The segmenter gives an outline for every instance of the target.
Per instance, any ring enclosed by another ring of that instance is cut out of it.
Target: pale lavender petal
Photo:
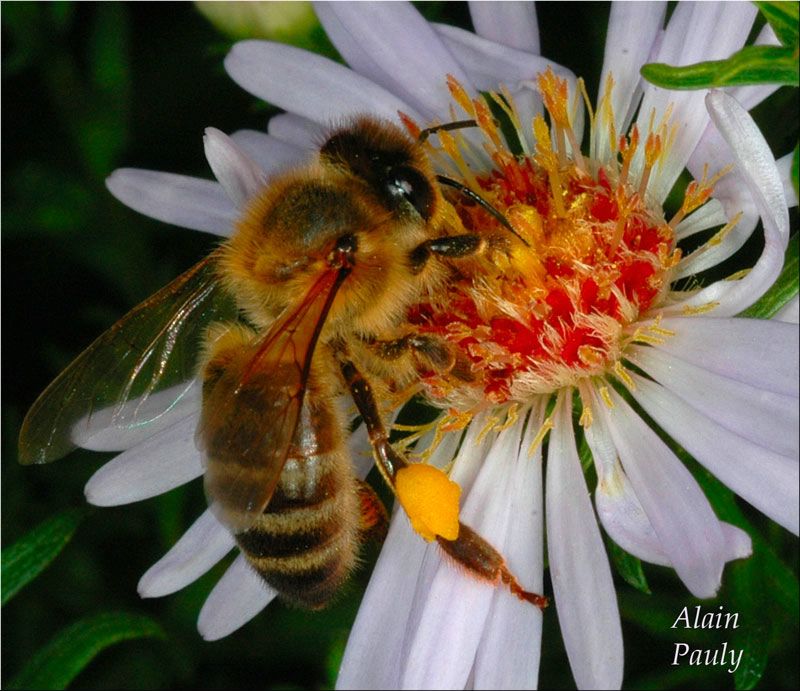
[[[685,218],[675,226],[676,239],[680,240],[707,229],[717,226],[725,225],[727,218],[723,208],[719,200],[712,198],[705,204]]]
[[[789,396],[798,397],[798,382],[800,378],[800,336],[795,326],[777,321],[738,318],[720,319],[701,317],[670,317],[659,322],[662,328],[672,333],[656,346],[658,350],[672,354],[685,361],[728,378],[737,380],[755,387]]]
[[[684,3],[677,6],[666,29],[661,45],[653,60],[675,65],[685,65],[700,61],[726,58],[744,44],[757,11],[750,3]],[[668,104],[673,104],[673,121],[679,127],[667,161],[662,169],[655,170],[648,190],[659,203],[664,200],[687,163],[708,123],[708,114],[704,105],[705,92],[701,90],[677,91],[660,89],[647,83],[637,121],[641,132],[646,135],[651,112],[654,108],[658,117],[666,111]],[[638,177],[642,168],[644,146],[640,148],[631,170],[634,176]]]
[[[497,3],[478,1],[469,3],[469,9],[473,25],[478,36],[500,44],[534,54],[540,54],[539,32],[535,6],[534,2],[503,2]]]
[[[463,573],[462,569],[446,560],[434,560],[435,573],[425,594],[418,594],[409,622],[411,636],[407,643],[407,659],[414,662],[404,669],[402,684],[404,688],[464,688],[473,666],[475,657],[494,598],[494,588]],[[462,505],[462,520],[498,548],[502,549],[509,526],[513,519],[509,504],[504,498],[513,492],[512,476],[507,471],[509,458],[517,457],[520,445],[519,428],[512,427],[499,434],[492,444]],[[527,577],[518,574],[524,588],[530,587]],[[453,474],[453,479],[458,481],[458,459]],[[448,665],[441,665],[441,659],[447,659]],[[519,601],[519,607],[531,607]],[[427,575],[424,565],[422,576]]]
[[[476,88],[485,91],[498,91],[501,84],[506,86],[511,94],[529,149],[535,149],[531,124],[535,116],[543,112],[542,100],[536,88],[536,76],[550,68],[559,77],[567,79],[571,95],[576,94],[576,78],[569,70],[543,57],[511,48],[482,38],[462,29],[444,24],[435,24],[435,29],[449,50],[459,62]],[[573,123],[579,138],[581,122]]]
[[[590,500],[577,451],[571,417],[570,390],[559,395],[549,440],[545,497],[549,564],[559,622],[576,686],[581,689],[608,689],[621,687],[624,661],[620,619],[610,567]]]
[[[415,597],[424,597],[435,569],[430,568],[441,561],[441,554],[436,546],[425,543],[411,528],[408,518],[398,509],[392,520],[390,530],[371,578],[350,635],[336,685],[338,689],[391,689],[400,688],[402,672],[407,658],[403,651],[405,647],[404,641],[416,630],[409,622]],[[469,427],[460,453],[463,457],[457,467],[464,468],[472,459],[466,452],[471,449],[476,450],[475,465],[479,466],[488,446],[485,440],[479,447],[476,442],[486,416],[478,416]],[[441,446],[430,460],[435,466],[440,464]],[[461,471],[459,478],[453,478],[464,488],[465,471]],[[392,621],[392,627],[386,627],[386,621]],[[457,432],[449,436],[460,436]]]
[[[158,433],[171,427],[190,415],[198,416],[200,409],[200,387],[197,380],[193,379],[151,394],[144,399],[139,397],[126,401],[120,405],[107,407],[91,413],[75,423],[70,432],[72,441],[79,447],[97,451],[123,451],[134,447]]]
[[[213,641],[225,637],[245,624],[263,610],[276,596],[276,592],[269,587],[248,564],[243,556],[239,555],[217,583],[206,600],[199,615],[197,627],[200,634],[206,641]]]
[[[627,350],[627,355],[637,366],[704,415],[726,429],[782,456],[797,457],[800,452],[800,441],[794,432],[800,427],[800,415],[797,396],[788,396],[764,390],[736,380],[727,378],[703,368],[686,362],[675,356],[651,347],[633,346]]]
[[[772,318],[778,321],[785,322],[797,325],[800,321],[800,296],[796,295],[783,306]]]
[[[500,83],[505,84],[513,89],[519,81],[528,81],[533,88],[537,75],[551,68],[558,76],[569,79],[574,94],[575,77],[572,72],[557,63],[531,52],[526,52],[484,39],[465,30],[446,24],[435,24],[434,28],[445,44],[465,70],[476,88],[483,90],[497,90]]]
[[[618,2],[611,5],[600,86],[600,98],[604,95],[608,75],[613,74],[614,85],[611,98],[616,135],[626,132],[642,93],[640,68],[650,57],[663,24],[666,7],[666,2]],[[617,146],[617,142],[608,142],[608,132],[605,126],[601,126],[598,133],[598,152],[605,152]]]
[[[174,225],[224,236],[231,235],[238,211],[218,182],[180,175],[139,169],[123,168],[114,171],[106,180],[106,187],[118,200],[140,213]]]
[[[476,655],[471,688],[496,689],[518,689],[535,688],[539,669],[543,613],[533,606],[523,605],[506,588],[497,588]],[[543,407],[536,405],[530,416],[515,465],[509,465],[509,472],[514,475],[513,490],[507,497],[515,518],[510,524],[502,550],[513,573],[524,579],[526,587],[537,593],[543,593],[543,542],[542,453],[540,444],[531,455],[529,449],[542,423]]]
[[[742,174],[763,222],[765,241],[764,249],[757,263],[743,279],[735,281],[719,281],[704,289],[683,303],[684,307],[718,303],[714,312],[714,316],[728,316],[738,313],[756,301],[772,284],[780,273],[789,236],[789,223],[786,199],[783,193],[783,183],[771,152],[762,134],[748,113],[734,100],[721,91],[713,91],[708,94],[706,101],[712,119],[730,148],[738,170]]]
[[[614,541],[626,551],[642,560],[664,566],[673,566],[662,548],[661,543],[624,472],[618,462],[616,450],[608,435],[601,416],[597,416],[590,427],[585,430],[586,438],[597,466],[599,478],[595,496],[597,511],[605,530]],[[742,558],[750,553],[751,543],[748,535],[736,527],[726,523],[721,523],[725,548],[725,561]],[[598,465],[598,456],[605,460]]]
[[[251,199],[263,191],[266,183],[266,175],[263,169],[244,152],[232,139],[216,128],[208,127],[205,131],[204,142],[205,154],[213,173],[235,205],[240,209],[246,206]]]
[[[448,74],[452,75],[468,89],[472,87],[466,75],[438,37],[431,26],[410,3],[391,2],[381,3],[335,2],[315,4],[316,12],[328,35],[340,53],[359,75],[363,75],[397,95],[428,119],[448,117],[451,100],[445,78]]]
[[[595,410],[604,417],[626,473],[664,549],[680,578],[696,597],[713,597],[719,587],[726,554],[726,544],[720,524],[702,491],[687,469],[664,443],[613,389],[608,389],[615,408],[609,410],[597,396]]]
[[[591,425],[585,429],[585,437],[591,451],[598,476],[598,481],[595,493],[595,502],[598,515],[606,531],[612,539],[626,551],[646,561],[665,566],[670,565],[670,560],[662,549],[660,541],[619,462],[617,451],[610,437],[602,416],[595,415]]]
[[[736,493],[775,521],[797,534],[800,502],[799,487],[800,479],[798,457],[789,458],[762,448],[722,427],[706,417],[663,387],[634,374],[637,389],[633,393],[636,399],[658,424],[700,462]],[[795,429],[786,431],[787,435],[795,436]]]
[[[798,205],[798,200],[794,188],[791,176],[791,172],[793,161],[793,154],[790,153],[783,156],[776,162],[783,185],[787,204],[790,208]]]
[[[210,510],[206,510],[184,534],[174,546],[140,578],[138,590],[141,597],[145,598],[165,596],[181,589],[198,579],[223,558],[235,545],[235,540],[229,531],[217,521]]]
[[[292,46],[263,41],[250,41],[235,43],[225,60],[225,67],[232,79],[251,93],[290,112],[298,114],[326,127],[356,115],[369,114],[396,121],[398,111],[403,111],[415,118],[415,113],[406,103],[370,80],[329,59]]]
[[[95,472],[86,485],[84,491],[88,502],[98,506],[112,506],[126,504],[156,496],[188,482],[202,475],[203,470],[200,453],[195,444],[195,434],[199,416],[192,415],[117,456]]]
[[[264,170],[266,174],[271,175],[284,169],[302,162],[308,158],[307,150],[259,131],[253,130],[239,130],[230,135],[235,143],[239,146]]]
[[[272,117],[268,124],[268,133],[279,140],[295,146],[302,150],[306,155],[311,152],[316,153],[325,140],[329,125],[325,126],[293,113],[282,113]]]
[[[336,684],[336,689],[399,689],[403,662],[400,655],[410,610],[424,556],[429,546],[413,531],[404,515],[395,515],[386,540],[363,598],[347,644]]]

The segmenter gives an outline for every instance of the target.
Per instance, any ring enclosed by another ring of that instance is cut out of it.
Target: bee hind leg
[[[515,596],[542,609],[548,605],[548,599],[544,596],[526,591],[509,569],[502,555],[474,530],[459,521],[459,534],[453,541],[439,536],[435,538],[444,552],[473,576],[496,585],[505,584]],[[410,463],[390,445],[387,431],[383,424],[370,384],[350,360],[341,360],[340,365],[342,374],[367,428],[368,435],[379,470],[394,492],[397,472]]]

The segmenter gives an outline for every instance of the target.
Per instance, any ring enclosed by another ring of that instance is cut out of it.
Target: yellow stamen
[[[535,437],[529,446],[528,451],[528,456],[532,457],[537,449],[543,441],[546,435],[553,427],[552,416],[549,416],[542,424]]]

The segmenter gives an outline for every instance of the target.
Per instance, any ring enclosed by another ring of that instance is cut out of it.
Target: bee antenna
[[[456,189],[462,194],[480,205],[493,217],[510,232],[529,248],[531,244],[517,233],[503,214],[482,197],[465,185],[458,181],[443,175],[436,175],[437,181],[442,184]]]
[[[430,136],[440,131],[446,131],[471,127],[477,127],[477,122],[473,119],[469,119],[467,120],[461,120],[433,126],[420,131],[418,138],[418,143],[424,143],[428,138]]]

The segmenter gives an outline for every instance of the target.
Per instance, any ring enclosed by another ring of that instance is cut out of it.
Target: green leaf
[[[641,67],[641,73],[644,78],[658,86],[671,89],[684,90],[773,83],[797,86],[800,82],[800,71],[796,52],[791,49],[780,46],[747,46],[725,60],[708,61],[685,66],[672,66],[661,63],[651,63]]]
[[[732,602],[734,611],[740,615],[741,625],[732,632],[731,649],[743,651],[739,666],[734,674],[735,688],[742,690],[754,688],[762,677],[766,667],[768,655],[769,627],[765,618],[767,603],[764,596],[764,588],[760,560],[756,557],[742,562],[737,562],[731,566]]]
[[[25,667],[8,685],[8,689],[64,689],[86,666],[99,652],[116,643],[126,640],[149,637],[165,639],[167,635],[158,624],[149,618],[139,615],[109,612],[84,619],[61,631],[49,643],[34,654]]]
[[[82,519],[87,515],[88,509],[82,507],[65,511],[45,521],[24,536],[14,544],[2,551],[2,566],[0,570],[2,581],[2,601],[3,605],[28,583],[41,573],[68,543]]]
[[[784,46],[796,46],[798,41],[798,24],[800,20],[799,6],[797,2],[763,2],[754,2]]]
[[[620,576],[629,584],[638,590],[646,594],[652,594],[643,571],[641,561],[637,558],[624,550],[612,540],[607,540],[606,544],[613,564]]]
[[[790,300],[798,294],[800,262],[798,260],[798,237],[796,233],[790,240],[786,252],[783,269],[774,284],[758,301],[742,312],[739,316],[753,318],[769,319],[773,316]]]
[[[800,200],[800,143],[797,144],[794,150],[791,172],[792,183],[794,188],[795,196]]]

